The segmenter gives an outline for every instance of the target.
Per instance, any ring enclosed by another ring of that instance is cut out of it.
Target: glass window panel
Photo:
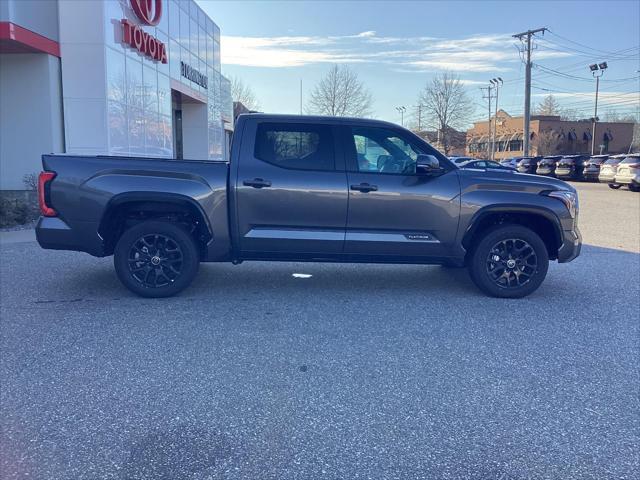
[[[170,76],[175,79],[180,80],[180,48],[177,42],[173,40],[169,40],[169,58]]]
[[[157,72],[155,68],[150,66],[144,66],[143,73],[143,93],[144,99],[143,103],[145,115],[154,113],[157,118],[158,108],[158,87]]]
[[[128,155],[129,150],[128,141],[127,109],[125,104],[115,101],[109,100],[108,103],[108,120],[107,118],[109,137],[109,153],[112,155]]]
[[[199,30],[198,25],[196,20],[191,19],[190,24],[190,47],[191,53],[197,56],[198,54],[198,34]]]
[[[161,144],[161,129],[162,125],[159,120],[158,113],[152,114],[149,112],[145,112],[145,151],[148,156],[158,156],[159,152],[158,151]]]
[[[159,22],[157,26],[158,31],[160,31],[167,35],[169,33],[168,20],[169,17],[168,12],[168,6],[166,0],[162,3],[162,9],[163,9],[161,17]]]
[[[219,72],[220,70],[220,46],[219,42],[215,41],[214,42],[214,53],[213,66],[215,70]]]
[[[165,115],[171,115],[171,95],[170,80],[168,76],[158,73],[158,96],[159,110],[160,114]]]
[[[174,0],[170,0],[168,3],[168,7],[169,35],[173,40],[179,40],[180,36],[180,10],[177,4]]]
[[[107,98],[118,102],[125,103],[127,102],[126,93],[126,83],[125,56],[123,51],[119,52],[107,47],[106,52],[107,82]]]
[[[105,14],[104,21],[105,28],[104,32],[105,36],[105,43],[110,46],[117,48],[122,48],[121,41],[122,43],[123,29],[120,20],[126,16],[123,9],[121,3],[116,0],[110,0],[105,2],[104,3]]]
[[[174,157],[173,150],[173,135],[171,117],[169,116],[160,116],[161,125],[160,138],[160,147],[163,152],[163,155],[172,158]]]
[[[198,54],[201,61],[206,62],[207,54],[207,45],[206,41],[207,37],[205,31],[201,26],[198,31],[199,31],[199,50]]]
[[[180,37],[179,41],[181,45],[186,48],[189,48],[190,36],[190,25],[189,27],[190,22],[188,13],[181,9],[180,10]]]
[[[129,150],[131,155],[143,156],[147,154],[144,147],[144,121],[143,110],[139,108],[129,108],[128,111]]]
[[[135,58],[126,55],[126,68],[127,86],[126,91],[127,105],[131,107],[142,109],[144,101],[143,96],[142,62]]]

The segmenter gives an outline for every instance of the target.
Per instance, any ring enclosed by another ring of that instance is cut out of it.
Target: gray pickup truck
[[[546,276],[549,260],[568,262],[579,256],[582,240],[577,226],[578,202],[576,191],[564,182],[551,178],[485,169],[459,169],[444,156],[409,130],[382,121],[323,117],[251,114],[238,117],[229,162],[176,160],[128,157],[44,155],[39,185],[41,216],[35,232],[42,248],[83,251],[95,256],[114,255],[115,270],[123,284],[137,294],[149,297],[166,297],[177,293],[192,283],[201,262],[232,262],[236,264],[246,260],[436,264],[452,267],[467,266],[474,282],[483,292],[496,297],[523,297],[537,289]]]

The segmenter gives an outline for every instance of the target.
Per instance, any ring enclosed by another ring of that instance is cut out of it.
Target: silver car
[[[622,160],[627,156],[625,155],[613,155],[601,165],[600,170],[598,177],[599,182],[604,183],[608,183],[610,188],[617,189],[621,187],[621,185],[615,183],[615,178],[617,167]]]
[[[636,192],[640,191],[640,154],[631,154],[619,163],[617,169],[614,179],[615,183],[619,185],[628,185],[629,190]]]

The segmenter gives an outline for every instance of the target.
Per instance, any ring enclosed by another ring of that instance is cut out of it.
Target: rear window
[[[631,164],[640,163],[640,157],[635,157],[627,157],[620,163],[627,164]]]
[[[322,125],[306,124],[260,123],[257,130],[254,156],[261,160],[284,168],[310,170],[320,170],[327,171],[335,169],[333,146],[333,140],[330,127]]]
[[[610,158],[604,163],[607,165],[616,165],[620,163],[621,159],[619,158]]]

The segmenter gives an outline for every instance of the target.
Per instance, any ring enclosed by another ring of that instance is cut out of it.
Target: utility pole
[[[525,93],[524,116],[524,127],[523,144],[524,156],[529,156],[530,128],[530,108],[531,86],[531,39],[534,34],[542,32],[544,36],[544,33],[548,28],[539,28],[534,30],[529,30],[512,36],[521,40],[526,37],[526,60]]]
[[[487,91],[487,95],[483,95],[483,99],[488,99],[488,127],[487,148],[487,152],[490,153],[489,139],[491,136],[491,116],[492,108],[491,110],[492,102],[491,104],[493,85],[491,84],[487,87],[482,87],[479,89]]]
[[[493,132],[491,146],[491,152],[490,159],[493,160],[495,159],[496,144],[497,130],[497,121],[498,105],[499,91],[499,87],[503,82],[500,76],[489,81],[493,84],[496,92],[495,95],[495,110]]]
[[[417,129],[419,133],[422,129],[421,128],[422,108],[423,107],[420,103],[418,106],[417,104],[418,114],[418,122]]]
[[[300,115],[304,114],[303,113],[303,81],[304,80],[300,79]]]
[[[604,70],[608,68],[607,62],[602,62],[598,64],[593,64],[589,66],[593,76],[596,78],[595,108],[594,115],[592,123],[592,134],[591,151],[591,155],[594,155],[595,150],[596,134],[596,126],[599,119],[597,115],[598,104],[599,82],[600,77],[604,74]]]

